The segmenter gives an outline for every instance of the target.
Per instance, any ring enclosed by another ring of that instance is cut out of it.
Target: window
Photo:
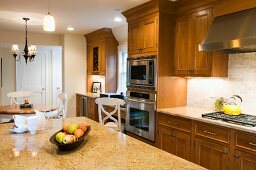
[[[127,51],[119,51],[118,72],[118,89],[117,93],[119,93],[123,92],[124,96],[126,93],[126,87],[127,71],[127,55],[128,55]]]

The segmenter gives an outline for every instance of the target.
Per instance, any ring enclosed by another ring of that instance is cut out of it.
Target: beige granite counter
[[[93,98],[99,98],[100,96],[100,94],[99,93],[95,93],[90,92],[86,93],[77,93],[77,94],[88,97]]]
[[[248,127],[234,124],[226,122],[224,122],[220,120],[213,120],[205,118],[204,119],[201,115],[204,113],[207,113],[214,112],[214,110],[206,109],[202,108],[188,107],[173,107],[175,108],[170,108],[160,109],[156,110],[159,112],[182,117],[190,119],[204,122],[222,126],[235,129],[252,133],[255,133],[256,135],[256,127]]]
[[[81,146],[74,151],[68,152],[60,152],[57,147],[49,142],[50,136],[61,128],[62,122],[61,120],[49,120],[46,130],[40,131],[34,135],[28,133],[22,134],[10,134],[9,129],[14,124],[0,124],[0,169],[49,169],[47,170],[56,169],[113,169],[171,169],[175,170],[188,169],[204,169],[199,166],[154,147],[118,132],[101,125],[96,122],[84,117],[80,117],[76,118],[68,118],[63,121],[67,123],[77,123],[84,122],[91,125],[91,131]]]

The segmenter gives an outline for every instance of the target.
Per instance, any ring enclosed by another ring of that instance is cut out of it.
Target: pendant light
[[[44,17],[44,21],[43,26],[44,31],[50,32],[55,31],[55,22],[54,17],[50,14],[49,10],[50,12],[50,7],[49,3],[50,4],[49,0],[48,1],[48,14]]]

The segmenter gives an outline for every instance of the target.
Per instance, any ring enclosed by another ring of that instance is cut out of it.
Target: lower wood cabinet
[[[234,165],[235,169],[236,170],[256,170],[256,153],[250,152],[241,151],[236,149],[235,152],[235,163],[234,161],[235,167]]]
[[[158,112],[156,115],[157,119],[157,128],[156,146],[161,149],[180,157],[191,161],[201,166],[211,170],[256,170],[256,134],[250,133],[229,128],[193,120],[186,118]]]
[[[172,128],[164,126],[159,125],[159,132],[158,130],[159,136],[159,142],[160,140],[159,147],[162,149],[170,153],[185,159],[190,160],[190,155],[191,135],[185,132],[179,131],[181,130],[176,130]]]
[[[99,118],[98,120],[98,113],[97,104],[95,102],[95,98],[93,98],[87,97],[87,104],[88,118],[89,118],[98,122]]]
[[[194,153],[195,153],[194,157],[195,163],[199,164],[199,165],[211,170],[225,170],[229,169],[229,147],[218,144],[219,143],[215,141],[211,141],[207,139],[205,139],[195,138],[195,145],[194,149],[195,149]]]

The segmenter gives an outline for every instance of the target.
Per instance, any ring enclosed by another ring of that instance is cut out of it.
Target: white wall
[[[243,113],[256,114],[256,85],[255,87],[256,81],[256,53],[243,53],[239,54],[233,54],[229,56],[228,78],[194,78],[188,79],[188,96],[187,100],[188,106],[204,107],[209,108],[213,108],[214,101],[219,97],[223,97],[227,98],[235,94],[240,95],[243,99],[242,107]]]
[[[76,116],[76,93],[80,92],[81,93],[85,93],[86,91],[86,40],[84,36],[83,35],[65,34],[62,39],[63,43],[63,63],[64,61],[63,68],[64,92],[66,92],[68,96],[67,116],[72,117]]]

